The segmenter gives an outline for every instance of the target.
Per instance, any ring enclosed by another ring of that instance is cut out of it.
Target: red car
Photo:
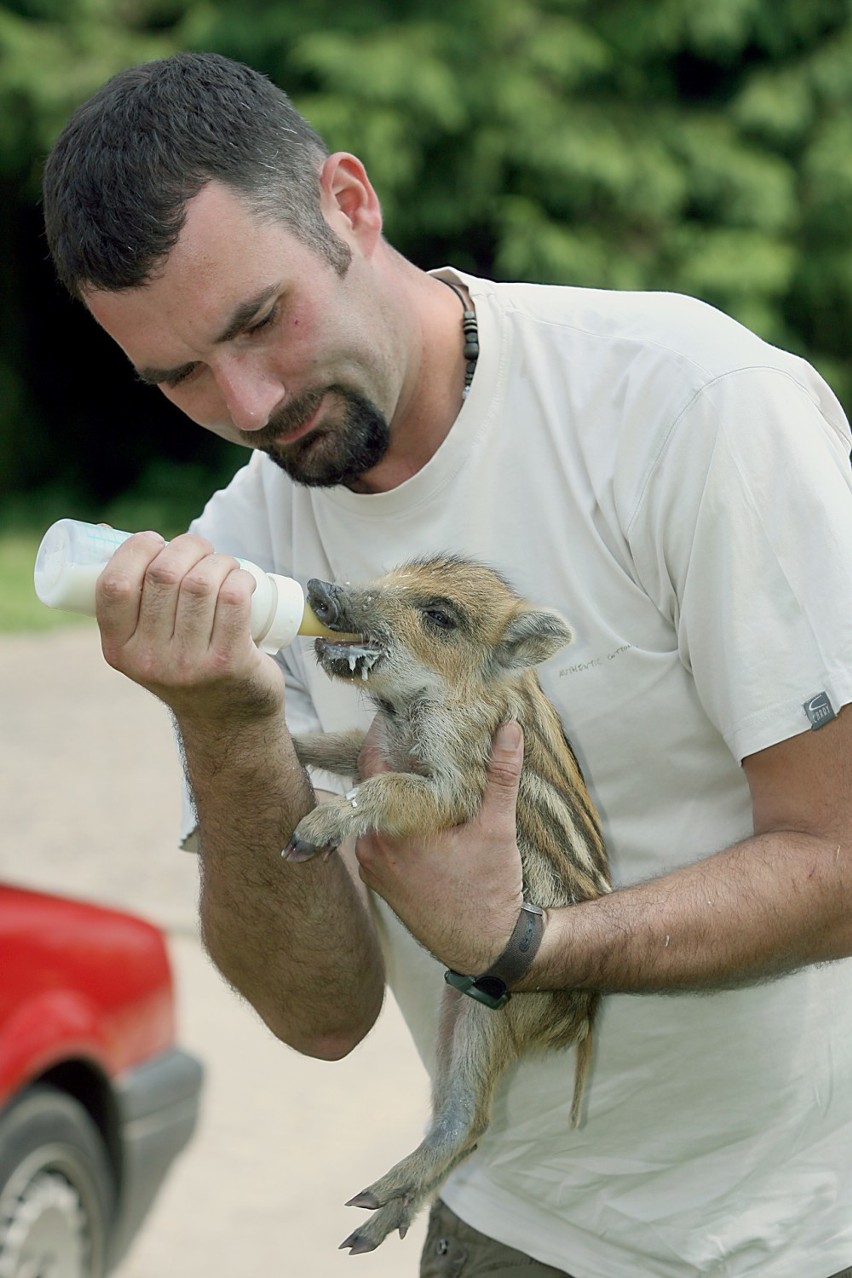
[[[188,1142],[197,1120],[202,1071],[199,1061],[176,1046],[172,975],[162,933],[156,927],[123,912],[0,885],[0,1277],[14,1278],[100,1278],[119,1262],[141,1223],[175,1157]]]

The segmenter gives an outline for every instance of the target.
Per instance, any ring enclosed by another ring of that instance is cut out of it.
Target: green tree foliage
[[[333,146],[356,151],[365,160],[383,198],[388,233],[396,245],[426,266],[446,259],[503,278],[528,278],[601,287],[686,291],[724,308],[771,340],[791,346],[822,365],[847,403],[852,402],[852,375],[845,336],[852,328],[852,10],[847,0],[715,0],[704,6],[689,0],[470,0],[463,6],[443,0],[403,0],[390,4],[283,6],[250,0],[237,13],[222,7],[196,35],[267,70],[285,86]]]
[[[5,251],[0,256],[0,294],[3,300],[0,323],[0,488],[6,514],[14,495],[48,483],[80,494],[88,492],[88,466],[76,442],[88,443],[88,410],[83,379],[73,386],[77,394],[67,395],[66,367],[73,368],[79,359],[93,361],[92,330],[80,323],[82,316],[60,297],[47,267],[38,203],[42,162],[49,145],[76,105],[122,66],[174,51],[174,37],[156,31],[161,17],[151,8],[143,15],[141,3],[116,4],[113,0],[9,0],[0,6],[0,232]]]
[[[42,149],[71,106],[115,67],[179,47],[213,49],[249,62],[281,84],[334,148],[354,151],[364,160],[383,201],[388,238],[424,267],[449,262],[498,278],[526,278],[599,287],[685,291],[706,298],[764,335],[814,360],[852,409],[852,369],[846,336],[852,329],[852,6],[845,0],[537,0],[321,0],[283,5],[279,0],[162,1],[30,0],[0,12],[0,134],[4,158],[0,180],[18,185],[25,207]],[[20,405],[37,391],[16,378],[12,338],[0,346],[0,395]]]

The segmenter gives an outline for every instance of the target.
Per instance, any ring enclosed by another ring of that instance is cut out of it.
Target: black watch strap
[[[492,966],[478,977],[466,976],[449,969],[445,974],[445,981],[458,990],[496,1011],[509,1000],[511,986],[517,983],[529,968],[539,948],[544,930],[543,908],[525,901],[522,905],[517,922],[507,946]]]

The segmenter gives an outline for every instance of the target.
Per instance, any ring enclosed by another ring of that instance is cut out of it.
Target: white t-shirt
[[[751,810],[741,757],[812,728],[804,706],[823,692],[835,711],[852,699],[852,480],[849,427],[831,391],[805,362],[771,347],[710,307],[680,296],[492,283],[442,271],[471,289],[482,347],[471,393],[445,442],[424,468],[393,491],[376,495],[296,487],[261,453],[209,505],[195,527],[223,549],[300,579],[365,580],[410,557],[452,550],[497,566],[529,599],[561,610],[577,632],[576,642],[539,669],[543,686],[558,708],[602,817],[616,884],[631,884],[707,855],[751,834]],[[579,1278],[747,1278],[824,1278],[852,1261],[852,967],[846,960],[752,988],[698,996],[609,996],[603,1000],[583,1128],[568,1127],[574,1068],[570,1051],[528,1058],[508,1072],[498,1091],[491,1125],[475,1154],[454,1173],[441,1195],[473,1227]],[[430,1067],[444,972],[376,902],[392,987],[426,1065]],[[310,641],[300,640],[280,655],[288,680],[287,711],[293,730],[367,725],[371,714],[355,689],[331,683],[315,665]]]

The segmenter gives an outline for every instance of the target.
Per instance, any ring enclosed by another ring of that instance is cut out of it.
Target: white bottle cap
[[[305,603],[304,591],[298,581],[292,578],[277,574],[269,573],[268,578],[277,587],[277,600],[269,627],[262,640],[257,643],[262,651],[273,654],[292,643],[298,633],[304,615]]]
[[[239,560],[240,567],[247,571],[255,578],[256,586],[252,599],[251,618],[251,633],[256,644],[264,652],[274,654],[291,643],[297,634],[303,618],[305,605],[303,588],[295,579],[272,573],[267,573],[252,563],[244,560]]]

